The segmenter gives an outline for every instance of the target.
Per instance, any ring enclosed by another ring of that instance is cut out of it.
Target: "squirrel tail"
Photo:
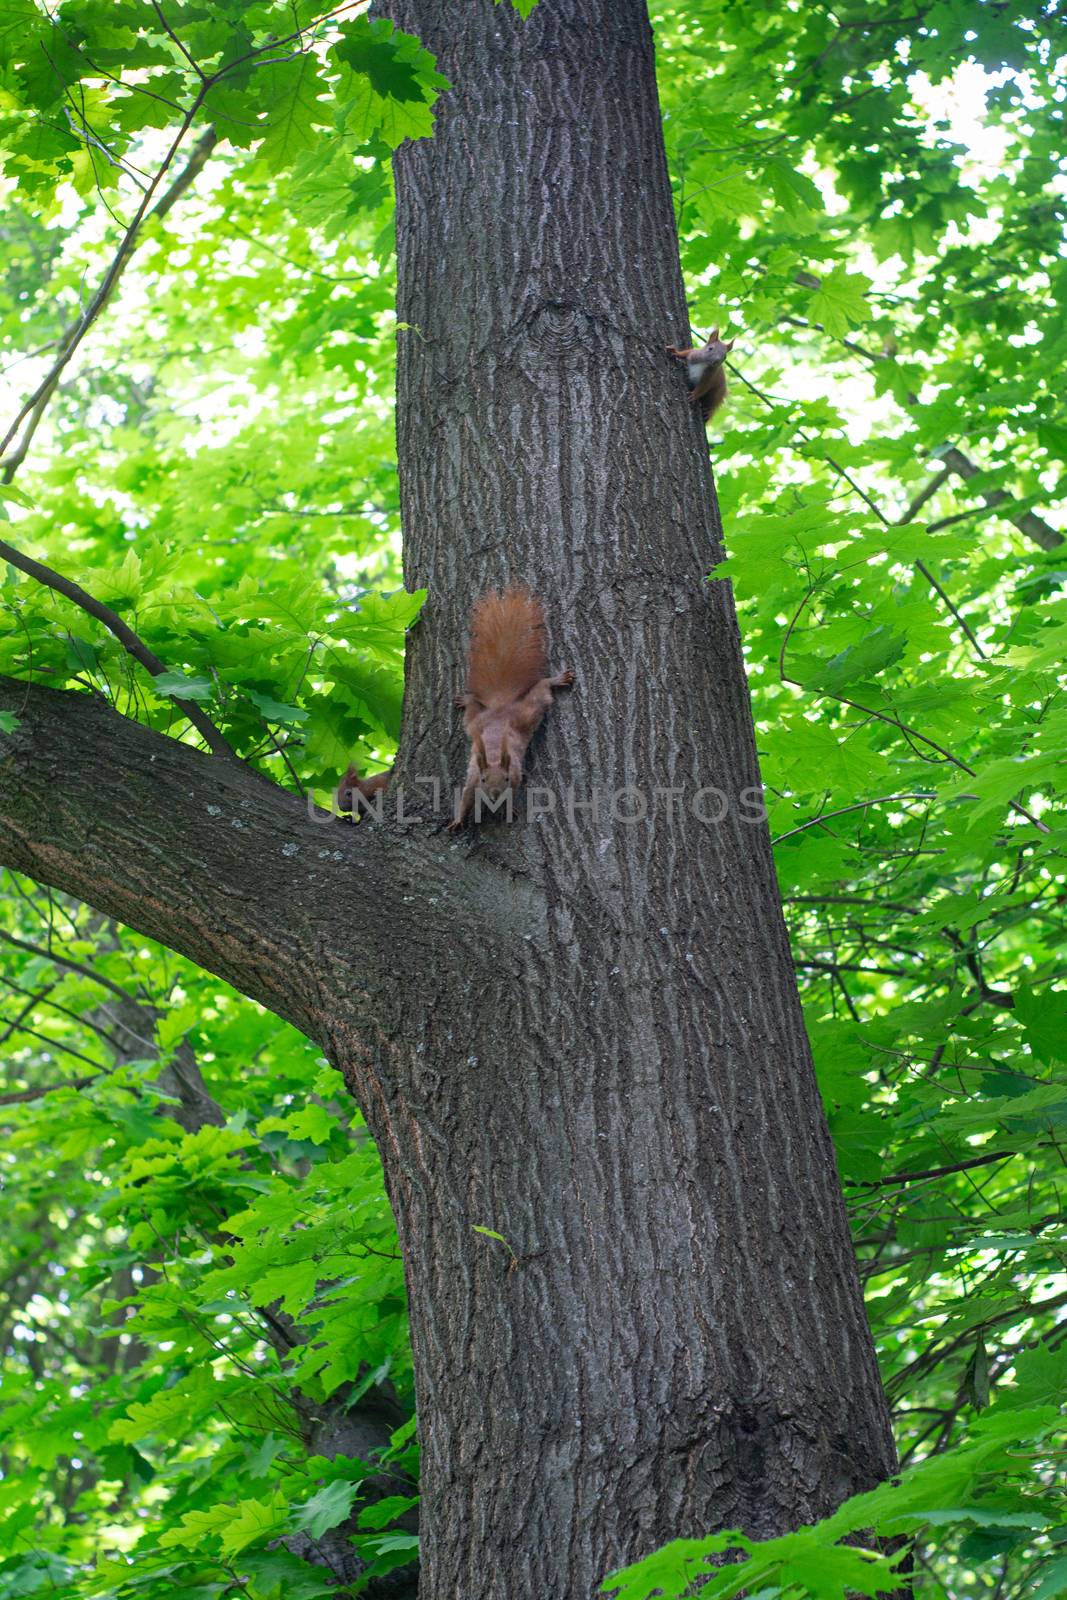
[[[489,591],[476,601],[472,610],[468,681],[469,693],[485,705],[504,705],[526,692],[547,673],[547,655],[544,612],[540,601],[523,585],[512,585],[503,592]]]

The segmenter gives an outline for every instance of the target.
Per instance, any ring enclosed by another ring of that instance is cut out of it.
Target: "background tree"
[[[1055,323],[1034,292],[1058,293],[1057,126],[1055,37],[1040,7],[854,20],[816,8],[751,17],[712,4],[656,12],[661,83],[686,265],[706,324],[731,312],[745,330],[717,463],[747,620],[759,730],[813,1036],[905,1453],[924,1462],[878,1509],[887,1529],[935,1520],[928,1556],[957,1593],[1015,1592],[1042,1557],[1044,1593],[1056,1593],[1042,1442],[1056,1381],[1049,1164],[1055,1160],[1057,840],[1009,808],[1012,801],[1054,827],[1042,790],[1054,781],[1056,665],[1055,542]],[[375,1521],[404,1511],[414,1462],[398,1448],[392,1506],[345,1450],[327,1461],[300,1423],[301,1395],[343,1416],[364,1400],[385,1433],[411,1397],[396,1279],[373,1159],[316,1054],[222,986],[149,945],[24,885],[6,926],[36,950],[8,946],[14,1076],[7,1192],[21,1221],[10,1240],[8,1376],[25,1384],[6,1420],[19,1470],[5,1479],[11,1593],[55,1583],[87,1593],[320,1590],[325,1580],[271,1544],[280,1532],[337,1564],[358,1521],[359,1561],[409,1561],[410,1531],[378,1533]],[[148,223],[121,286],[122,349],[101,320],[63,372],[21,475],[35,507],[13,507],[18,539],[117,606],[183,680],[152,683],[86,615],[12,574],[6,666],[100,688],[122,709],[176,731],[173,692],[211,714],[266,769],[326,787],[361,736],[383,757],[399,720],[396,669],[408,608],[360,592],[390,579],[391,470],[383,398],[391,385],[388,193],[369,133],[426,131],[432,67],[410,44],[355,32],[341,58],[316,56],[332,97],[316,102],[306,36],[215,93],[232,123],[166,214]],[[75,7],[59,34],[87,60],[27,73],[28,13],[8,33],[15,101],[5,136],[26,202],[10,211],[7,335],[20,353],[62,336],[108,257],[100,202],[131,215],[117,155],[154,174],[167,99],[203,84],[153,12]],[[185,1035],[229,1124],[225,1137],[150,1114],[170,1099],[160,1065]],[[100,977],[175,1008],[138,1065],[99,1033]],[[841,1524],[758,1552],[766,1580],[845,1585],[827,1551]],[[234,19],[172,7],[163,18],[210,75],[257,41],[226,44]],[[92,1300],[105,1284],[129,1305],[107,1309],[143,1410],[126,1411],[130,1378],[102,1379]],[[565,759],[593,708],[584,685],[548,732],[543,761]],[[402,381],[425,382],[441,355],[401,331]],[[267,1321],[278,1294],[309,1337],[280,1356]],[[664,1556],[657,1587],[679,1593],[702,1547]],[[977,242],[944,233],[943,218],[990,211]],[[529,451],[552,363],[538,369],[520,452]],[[131,797],[135,823],[160,805],[149,771]],[[426,449],[443,406],[432,390],[412,450]],[[998,337],[990,338],[982,275],[997,269]],[[982,475],[926,473],[923,446]],[[491,342],[475,388],[508,381]],[[285,35],[265,8],[242,8],[248,27]],[[956,147],[935,127],[942,79]],[[353,1234],[337,1239],[337,1196],[352,1206]],[[295,583],[289,551],[328,578]],[[564,372],[580,372],[589,352],[552,352]],[[58,932],[81,972],[48,960]],[[373,985],[366,938],[346,952]],[[856,1529],[876,1520],[870,1502],[845,1516]],[[13,372],[47,375],[52,350]],[[987,157],[992,128],[1011,187]],[[58,182],[63,211],[40,216]],[[181,149],[156,193],[184,171]],[[977,1420],[991,1382],[1003,1397]],[[191,277],[212,287],[194,306]]]

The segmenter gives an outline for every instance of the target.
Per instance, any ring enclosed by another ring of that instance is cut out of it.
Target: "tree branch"
[[[1012,496],[999,488],[979,492],[987,508],[996,510],[1042,548],[1048,551],[1056,549],[1065,542],[1063,535],[1033,511],[1016,507]],[[983,470],[956,446],[941,453],[939,458],[965,481],[978,475]]]
[[[71,1080],[60,1081],[23,1090],[0,1094],[0,1106],[31,1102],[61,1089],[67,1089],[79,1091],[97,1081],[97,1077],[105,1075],[100,1073]]]
[[[117,996],[123,999],[128,998],[128,992],[112,980],[100,974],[89,966],[46,948],[21,939],[0,928],[0,940],[36,956],[47,962],[60,966],[77,973],[93,982],[109,989]]]
[[[865,1190],[904,1185],[912,1182],[923,1181],[968,1170],[1008,1159],[1019,1152],[1002,1152],[996,1151],[977,1156],[955,1163],[920,1171],[901,1172],[876,1180],[844,1180],[852,1187]]]
[[[997,489],[982,492],[982,499],[987,508],[996,510],[1042,548],[1050,551],[1065,543],[1065,536],[1033,511],[1018,507],[1013,497],[1005,491]],[[949,472],[967,480],[979,474],[983,470],[956,446],[938,452],[937,458]],[[886,352],[870,350],[852,339],[841,337],[839,342],[871,364],[894,359]],[[944,483],[943,470],[919,495],[901,521],[908,521],[931,494]],[[795,275],[795,280],[801,287],[818,290],[823,281],[813,274],[801,272]],[[787,316],[783,321],[827,331],[821,324]],[[909,408],[919,407],[919,396],[907,390],[906,401]]]
[[[819,825],[832,818],[879,805],[914,800],[936,800],[939,796],[933,792],[914,792],[874,798],[814,816],[798,826],[772,838],[772,845],[776,845],[808,829]]]
[[[277,1013],[329,1050],[340,1027],[351,1059],[354,1038],[371,1044],[396,1016],[398,992],[415,1006],[455,963],[457,939],[500,969],[504,918],[514,914],[514,893],[490,895],[459,851],[430,828],[345,824],[322,812],[315,821],[302,801],[237,762],[218,762],[204,753],[120,716],[97,697],[0,677],[0,707],[18,716],[19,728],[0,737],[0,863],[79,898],[186,956]]]

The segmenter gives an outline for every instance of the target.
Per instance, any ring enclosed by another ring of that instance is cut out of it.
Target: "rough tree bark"
[[[405,148],[396,159],[401,323],[398,431],[408,582],[430,589],[409,653],[400,780],[463,771],[456,712],[469,603],[486,586],[521,577],[540,591],[550,612],[552,665],[577,671],[532,751],[529,781],[554,793],[554,812],[454,840],[427,823],[319,827],[294,800],[252,775],[127,723],[89,699],[8,682],[0,692],[22,726],[0,740],[0,858],[179,948],[313,1035],[342,1069],[379,1143],[407,1266],[423,1458],[423,1585],[426,1600],[589,1600],[605,1573],[671,1538],[736,1525],[762,1537],[817,1517],[893,1470],[893,1448],[830,1145],[806,1042],[766,829],[744,800],[759,778],[738,632],[728,585],[706,581],[720,535],[702,432],[666,346],[688,334],[644,0],[543,0],[527,23],[491,0],[395,0],[387,12],[425,40],[456,87],[443,101],[435,141]]]
[[[470,599],[504,577],[530,580],[549,600],[553,667],[574,666],[579,684],[552,712],[532,779],[556,792],[555,815],[507,834],[487,828],[477,849],[482,878],[534,890],[535,923],[514,925],[507,952],[522,958],[520,983],[488,939],[462,950],[398,1069],[422,1115],[398,1120],[390,1180],[406,1238],[430,1249],[411,1286],[428,1517],[422,1553],[431,1596],[588,1596],[600,1573],[673,1535],[736,1523],[762,1536],[812,1518],[892,1470],[893,1451],[829,1142],[812,1072],[765,827],[752,825],[743,797],[759,780],[738,632],[728,586],[704,581],[720,538],[703,433],[665,344],[689,342],[645,0],[543,0],[526,24],[491,1],[441,7],[437,0],[391,0],[387,14],[428,43],[452,83],[432,144],[406,146],[396,158],[400,322],[398,437],[408,585],[430,588],[409,663],[401,773],[410,780],[438,746]],[[633,825],[614,819],[608,797],[630,787],[652,801],[657,785],[684,791]],[[727,793],[727,813],[717,825],[695,816],[692,801],[708,785]],[[519,1260],[469,1235],[471,1223],[502,1232]],[[564,807],[568,789],[601,797],[601,816]]]

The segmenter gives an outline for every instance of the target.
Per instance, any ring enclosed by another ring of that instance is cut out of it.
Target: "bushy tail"
[[[469,692],[486,706],[504,705],[523,694],[548,673],[544,613],[540,602],[524,585],[513,585],[502,593],[491,591],[478,598],[472,609],[468,683]]]

